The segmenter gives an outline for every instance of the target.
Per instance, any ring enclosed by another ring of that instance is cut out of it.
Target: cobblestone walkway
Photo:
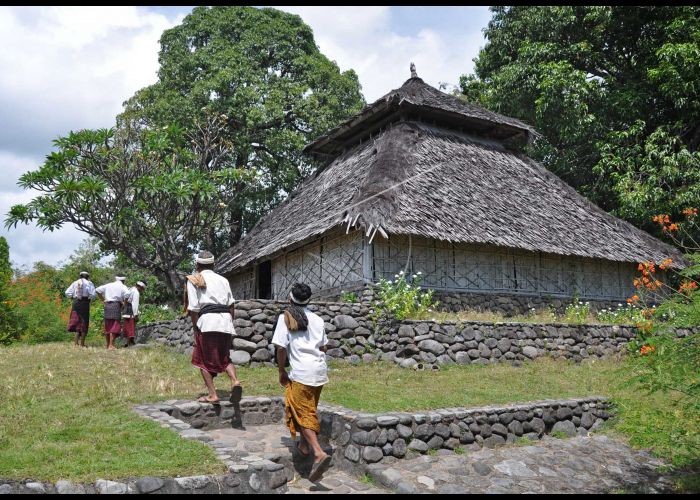
[[[621,492],[656,493],[670,490],[670,480],[654,471],[664,463],[645,452],[632,450],[622,443],[602,435],[559,439],[548,436],[532,445],[521,446],[513,445],[467,452],[462,455],[443,449],[433,456],[423,455],[410,459],[398,460],[392,464],[370,465],[370,474],[376,481],[401,493],[549,493],[582,493],[587,494]]]
[[[419,455],[401,460],[390,458],[368,467],[369,482],[333,466],[320,482],[313,484],[307,478],[311,465],[311,459],[305,460],[292,450],[292,441],[286,428],[278,424],[235,429],[224,429],[205,431],[213,440],[210,444],[219,443],[232,450],[231,454],[238,457],[257,456],[285,465],[289,493],[549,493],[594,493],[629,492],[652,493],[669,491],[671,480],[658,474],[655,469],[664,463],[643,451],[635,451],[618,441],[603,435],[558,439],[547,436],[531,445],[509,445],[492,449],[485,448],[460,454],[447,450],[440,450],[434,455]]]
[[[287,428],[280,424],[275,425],[249,426],[246,430],[234,429],[222,429],[205,431],[213,440],[210,444],[219,443],[232,450],[230,454],[243,458],[251,454],[284,465],[287,476],[288,493],[333,493],[340,494],[353,493],[388,493],[392,492],[383,487],[362,481],[358,478],[340,470],[336,467],[331,467],[317,483],[312,483],[307,479],[312,463],[310,458],[306,459],[292,450],[292,441]]]

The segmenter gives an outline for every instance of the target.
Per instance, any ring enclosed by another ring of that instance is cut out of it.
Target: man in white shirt
[[[75,345],[85,347],[85,340],[89,327],[90,307],[91,301],[95,299],[96,294],[94,285],[89,279],[89,273],[85,271],[79,273],[79,279],[73,282],[65,292],[65,295],[72,300],[72,307],[67,331],[71,332],[75,332]]]
[[[123,323],[122,328],[123,334],[127,340],[127,347],[135,344],[135,329],[138,318],[140,302],[140,293],[144,291],[146,284],[141,281],[137,281],[136,285],[129,289],[129,294],[124,305],[122,317]]]
[[[239,402],[242,395],[242,387],[230,358],[233,337],[235,333],[233,322],[234,308],[234,300],[228,279],[213,271],[215,259],[211,252],[203,250],[196,257],[196,274],[187,277],[187,293],[188,311],[192,322],[194,334],[194,344],[191,363],[199,368],[209,394],[198,398],[199,402],[218,403],[219,399],[215,389],[213,378],[225,371],[232,381],[231,402]]]
[[[330,465],[331,457],[320,447],[317,436],[320,426],[316,412],[322,388],[328,381],[325,355],[327,340],[323,319],[305,308],[311,298],[311,289],[307,284],[296,283],[292,288],[290,294],[290,305],[279,318],[271,342],[277,346],[277,358],[280,384],[285,388],[285,420],[294,441],[297,429],[302,434],[296,448],[302,455],[307,456],[313,451],[314,461],[308,480],[313,481],[319,480]],[[289,373],[284,369],[288,356],[291,369]]]
[[[115,349],[114,342],[114,338],[120,334],[121,328],[121,309],[128,296],[129,292],[128,288],[124,285],[125,277],[121,276],[116,276],[114,282],[102,285],[96,289],[96,293],[104,303],[104,325],[107,344],[107,349]]]

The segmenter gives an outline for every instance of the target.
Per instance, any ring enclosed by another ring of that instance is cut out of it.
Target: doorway
[[[271,261],[268,260],[260,263],[257,268],[257,276],[258,298],[263,299],[272,299],[272,284]]]

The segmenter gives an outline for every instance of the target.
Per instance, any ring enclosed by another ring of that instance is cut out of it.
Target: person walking
[[[75,345],[85,347],[85,339],[89,328],[90,308],[91,301],[95,299],[96,295],[95,286],[89,279],[89,273],[85,271],[79,272],[79,279],[75,281],[66,289],[65,294],[68,298],[72,299],[72,306],[67,331],[71,332],[75,332]]]
[[[124,305],[124,310],[122,316],[123,323],[122,328],[123,334],[127,341],[126,347],[128,347],[135,344],[135,330],[138,319],[140,303],[140,294],[144,291],[146,284],[141,281],[137,281],[136,285],[129,290],[129,294]]]
[[[234,308],[234,300],[229,282],[226,278],[213,271],[215,261],[214,254],[204,250],[199,252],[195,260],[196,266],[195,274],[188,276],[186,285],[188,310],[192,322],[194,334],[194,344],[191,363],[200,369],[208,394],[199,398],[198,402],[219,403],[219,398],[216,392],[213,379],[219,373],[226,372],[231,380],[232,386],[230,398],[231,402],[239,402],[242,396],[242,386],[237,377],[236,370],[230,359],[230,351],[232,347],[232,340],[235,333],[233,322]]]
[[[114,282],[109,283],[102,285],[96,289],[96,293],[104,303],[104,329],[107,345],[107,349],[115,349],[114,342],[115,337],[119,335],[121,331],[121,309],[129,294],[129,289],[125,286],[124,282],[126,278],[122,276],[116,276]]]
[[[294,441],[298,430],[302,436],[296,445],[298,450],[304,457],[313,453],[314,461],[309,478],[310,481],[318,481],[330,466],[331,458],[320,446],[317,437],[320,430],[317,409],[322,388],[328,381],[325,355],[327,340],[323,319],[306,308],[311,296],[311,289],[307,284],[295,283],[292,288],[289,296],[290,304],[278,319],[272,340],[277,349],[276,357],[279,371],[279,382],[285,389],[285,420]],[[288,358],[291,369],[288,374],[285,367]]]

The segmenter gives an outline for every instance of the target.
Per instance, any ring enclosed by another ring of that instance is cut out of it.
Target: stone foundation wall
[[[375,328],[368,318],[369,308],[361,304],[319,303],[308,306],[324,319],[328,340],[328,358],[343,359],[353,363],[389,360],[408,368],[426,368],[435,369],[444,364],[484,364],[507,361],[517,364],[525,360],[545,356],[571,359],[578,361],[589,357],[600,358],[611,356],[623,351],[626,345],[637,333],[634,326],[512,323],[406,321],[384,323]],[[271,342],[274,326],[286,303],[277,301],[242,301],[237,303],[234,322],[237,334],[233,339],[231,356],[234,364],[255,366],[274,364],[274,347]],[[187,354],[191,353],[193,342],[190,318],[154,323],[137,328],[137,343],[154,342],[164,344]],[[700,332],[700,326],[693,329],[677,329],[677,335],[682,336]]]

